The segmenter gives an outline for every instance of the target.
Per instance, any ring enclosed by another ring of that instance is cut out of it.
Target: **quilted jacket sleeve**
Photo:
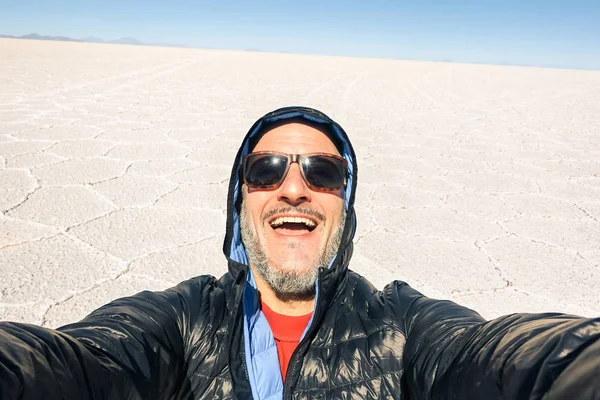
[[[600,318],[590,319],[564,314],[513,314],[487,321],[473,311],[449,301],[434,300],[427,298],[404,283],[396,282],[389,288],[403,316],[401,320],[407,337],[404,354],[405,371],[404,384],[408,399],[569,399],[600,399]]]
[[[62,327],[56,330],[25,324],[0,322],[0,399],[18,399],[148,399],[167,398],[185,389],[184,369],[186,328],[198,311],[193,304],[202,302],[191,302],[201,289],[197,279],[185,282],[171,289],[161,292],[142,292],[133,296],[119,299],[95,311],[80,322]]]

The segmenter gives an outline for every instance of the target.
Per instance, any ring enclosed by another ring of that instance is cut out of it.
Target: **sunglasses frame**
[[[347,179],[348,161],[342,157],[333,154],[320,152],[301,154],[294,154],[271,151],[260,151],[246,154],[242,160],[242,173],[244,182],[248,187],[256,189],[274,189],[280,187],[286,178],[292,163],[297,163],[299,166],[300,172],[304,181],[309,188],[314,191],[325,192],[335,192],[345,187],[347,183]],[[302,158],[320,156],[328,158],[333,158],[342,162],[343,170],[343,181],[341,186],[337,188],[325,188],[314,186],[307,179],[302,164]],[[286,157],[287,162],[286,167],[281,179],[275,184],[264,186],[254,186],[247,183],[246,176],[247,165],[249,158],[254,155],[274,155]]]

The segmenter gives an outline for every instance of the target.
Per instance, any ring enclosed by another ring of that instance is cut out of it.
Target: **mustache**
[[[291,213],[308,215],[313,217],[321,221],[325,221],[325,216],[321,213],[315,210],[309,208],[303,207],[297,207],[289,206],[287,207],[282,207],[268,211],[268,212],[264,213],[262,218],[264,222],[272,217],[277,214],[291,214]]]

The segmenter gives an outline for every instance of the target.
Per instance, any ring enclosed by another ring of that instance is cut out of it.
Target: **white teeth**
[[[307,218],[299,217],[280,217],[270,222],[271,227],[276,227],[284,224],[285,223],[303,223],[308,227],[314,227],[316,226],[315,222]]]

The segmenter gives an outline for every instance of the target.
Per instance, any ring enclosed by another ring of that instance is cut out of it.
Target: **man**
[[[380,292],[362,277],[348,269],[356,223],[353,205],[357,181],[356,157],[344,130],[320,111],[301,107],[287,107],[267,114],[251,127],[237,154],[230,178],[226,235],[223,248],[230,271],[219,279],[209,276],[196,277],[164,292],[145,292],[104,305],[79,322],[53,330],[25,324],[0,323],[0,399],[70,399],[251,399],[529,399],[600,398],[600,320],[557,314],[516,314],[485,322],[477,313],[451,302],[428,299],[402,282],[392,282]]]

